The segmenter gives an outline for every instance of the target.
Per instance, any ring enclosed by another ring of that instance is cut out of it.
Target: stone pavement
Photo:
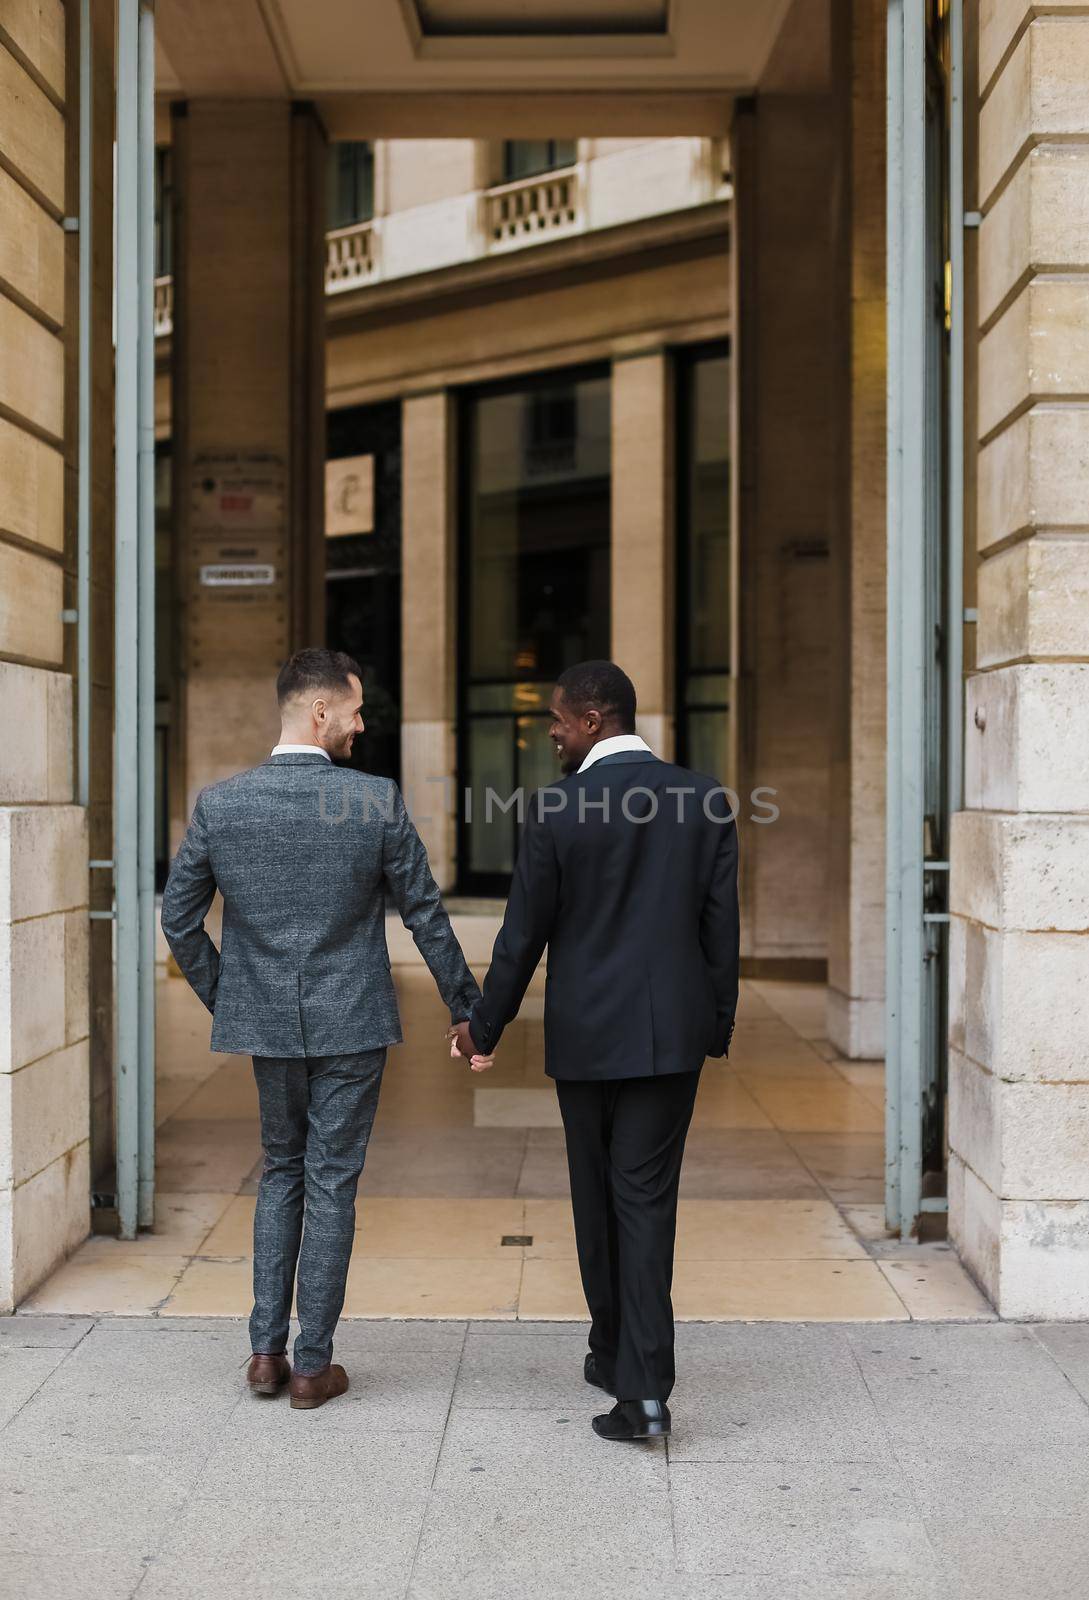
[[[244,1324],[167,1318],[85,1319],[20,1315],[0,1321],[0,1600],[184,1600],[355,1596],[386,1600],[627,1600],[651,1590],[682,1600],[1078,1600],[1089,1592],[1089,1326],[930,1322],[686,1324],[679,1329],[680,1376],[670,1445],[607,1446],[588,1427],[601,1398],[580,1379],[585,1330],[575,1323],[356,1322],[342,1326],[337,1351],[353,1379],[350,1396],[315,1413],[291,1412],[285,1398],[262,1402],[243,1392]]]

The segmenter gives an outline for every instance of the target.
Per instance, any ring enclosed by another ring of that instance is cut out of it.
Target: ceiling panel
[[[159,0],[156,7],[164,68],[163,91],[191,95],[292,95],[298,97],[456,93],[479,95],[535,92],[545,94],[739,92],[756,87],[792,0]]]

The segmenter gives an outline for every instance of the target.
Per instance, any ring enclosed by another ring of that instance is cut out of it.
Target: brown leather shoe
[[[247,1373],[247,1381],[252,1392],[264,1396],[276,1396],[289,1381],[292,1372],[285,1354],[274,1355],[255,1352],[250,1361]]]
[[[306,1375],[293,1371],[290,1378],[290,1404],[292,1409],[315,1409],[332,1399],[344,1394],[350,1385],[344,1368],[334,1363],[316,1374]]]

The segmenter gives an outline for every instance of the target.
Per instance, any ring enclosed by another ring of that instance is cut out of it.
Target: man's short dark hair
[[[614,716],[625,733],[635,730],[636,694],[632,681],[620,667],[611,661],[595,660],[580,663],[564,670],[557,679],[557,685],[563,692],[566,702],[579,714],[590,708],[598,709],[604,717]]]
[[[289,701],[301,696],[315,698],[330,690],[348,689],[353,675],[362,683],[362,672],[356,661],[348,653],[322,648],[305,648],[295,653],[283,664],[278,675],[276,687],[278,704],[282,707]]]

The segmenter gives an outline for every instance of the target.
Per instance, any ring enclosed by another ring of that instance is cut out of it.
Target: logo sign
[[[327,460],[325,471],[325,530],[328,539],[374,532],[374,455],[364,455]]]
[[[276,568],[271,564],[248,562],[220,563],[202,565],[200,569],[200,582],[202,586],[217,588],[245,588],[269,586],[276,581]]]

